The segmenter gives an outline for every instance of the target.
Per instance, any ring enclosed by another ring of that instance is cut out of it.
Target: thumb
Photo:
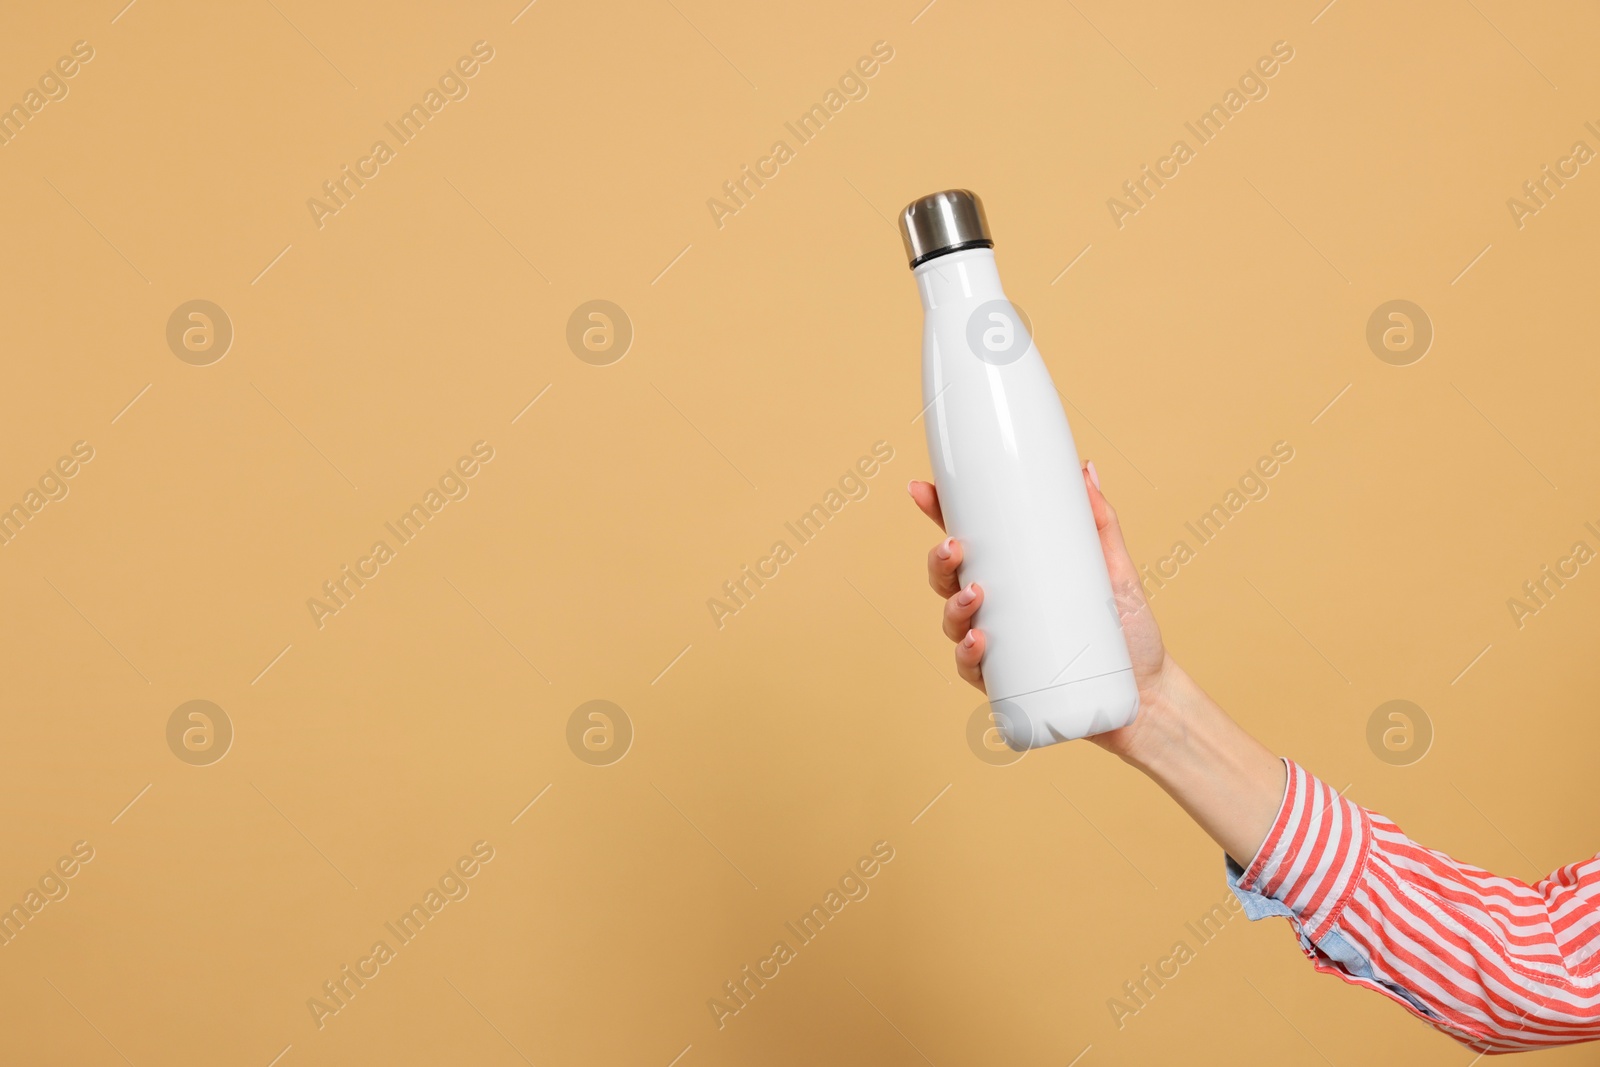
[[[1137,570],[1126,547],[1117,513],[1100,490],[1098,474],[1093,462],[1089,461],[1083,469],[1084,480],[1113,588],[1118,591],[1128,588],[1130,584],[1135,588],[1139,586]]]

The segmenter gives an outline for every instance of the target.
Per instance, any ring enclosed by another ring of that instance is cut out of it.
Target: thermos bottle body
[[[1012,748],[1032,748],[1116,729],[1134,720],[1139,695],[1073,438],[1057,390],[1025,324],[1004,295],[981,202],[972,192],[953,190],[922,198],[902,211],[901,228],[924,311],[922,374],[927,442],[947,531],[963,545],[962,581],[981,585],[985,596],[974,623],[987,637],[982,670],[996,724]]]

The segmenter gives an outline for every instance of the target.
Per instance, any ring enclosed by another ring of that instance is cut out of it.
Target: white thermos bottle
[[[946,527],[962,546],[961,581],[981,585],[985,596],[975,620],[987,639],[983,670],[994,719],[1012,748],[1032,748],[1112,730],[1130,724],[1139,709],[1137,688],[1069,424],[1053,382],[1022,318],[1006,298],[997,271],[982,201],[969,190],[949,190],[915,200],[900,215],[901,230],[924,310],[922,377],[927,442]]]

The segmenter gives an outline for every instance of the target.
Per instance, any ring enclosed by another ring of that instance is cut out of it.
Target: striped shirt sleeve
[[[1455,860],[1412,842],[1394,823],[1346,799],[1287,759],[1287,784],[1280,810],[1256,857],[1244,869],[1228,859],[1229,881],[1253,921],[1273,914],[1288,918],[1315,969],[1382,993],[1437,1028],[1482,1054],[1513,1052],[1600,1039],[1600,856],[1564,867],[1531,886]]]

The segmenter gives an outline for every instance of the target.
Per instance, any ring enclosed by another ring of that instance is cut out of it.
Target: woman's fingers
[[[1149,606],[1138,572],[1127,551],[1118,517],[1101,492],[1098,474],[1091,462],[1084,470],[1085,485],[1094,514],[1111,583],[1117,612],[1137,677],[1142,679],[1158,672],[1165,661],[1165,652],[1158,625],[1149,610]]]
[[[954,596],[960,588],[958,569],[962,559],[961,545],[953,538],[946,538],[930,549],[928,556],[928,566],[929,584],[940,596],[948,598]]]
[[[956,594],[959,588],[957,572],[962,556],[960,545],[952,538],[946,538],[931,549],[928,556],[929,585],[942,597],[949,598]],[[944,530],[944,524],[936,488],[933,484],[912,479],[907,486],[909,494],[920,510]]]
[[[1137,570],[1127,550],[1117,514],[1100,490],[1098,473],[1092,461],[1085,465],[1083,472],[1086,488],[1112,582],[1115,589],[1121,589],[1130,579],[1137,586]]]
[[[964,639],[971,628],[971,623],[973,616],[982,603],[982,589],[975,584],[968,584],[946,600],[943,618],[943,629],[946,636],[952,640],[958,642]]]
[[[933,484],[923,481],[913,480],[908,483],[908,492],[920,510],[939,526],[943,531],[944,523],[936,489]]]
[[[985,635],[979,630],[971,629],[956,646],[954,655],[958,673],[962,679],[982,692],[986,692],[985,684],[982,676],[981,661],[986,645]]]
[[[954,654],[958,673],[962,679],[981,691],[985,691],[981,663],[986,643],[982,632],[971,628],[972,618],[983,601],[983,591],[974,584],[962,589],[957,573],[962,559],[961,545],[953,538],[947,537],[932,548],[928,556],[929,585],[946,601],[943,623],[944,633],[957,643]],[[944,531],[945,527],[936,487],[928,482],[913,480],[907,486],[908,492],[920,510]]]

